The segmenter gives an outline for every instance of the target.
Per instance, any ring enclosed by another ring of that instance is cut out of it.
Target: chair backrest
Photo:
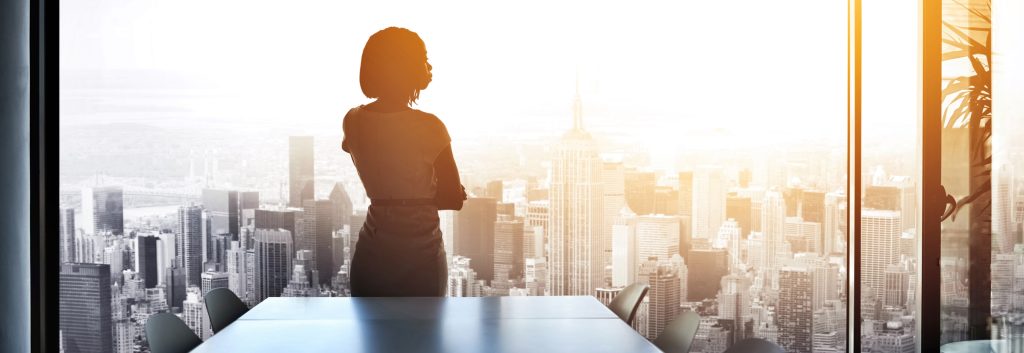
[[[218,288],[210,291],[204,296],[204,301],[210,321],[211,329],[215,334],[233,322],[248,311],[248,307],[230,290],[226,288]]]
[[[725,351],[725,353],[785,353],[785,350],[779,346],[769,341],[758,338],[748,338],[738,342]]]
[[[671,321],[664,330],[653,342],[658,348],[667,353],[688,353],[694,340],[696,334],[699,327],[701,318],[698,314],[692,311],[686,311],[681,314]]]
[[[634,283],[621,291],[608,305],[611,310],[621,319],[631,326],[634,319],[638,308],[641,302],[649,290],[649,285],[642,283]]]
[[[146,336],[152,353],[187,353],[202,343],[199,337],[182,321],[176,315],[169,313],[159,313],[150,316],[146,323]]]

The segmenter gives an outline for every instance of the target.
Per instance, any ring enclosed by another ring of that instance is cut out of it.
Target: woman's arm
[[[435,201],[439,210],[461,210],[464,200],[468,199],[464,188],[461,183],[458,171],[450,145],[448,145],[438,156],[434,163],[434,172],[437,183],[437,193],[435,197]]]

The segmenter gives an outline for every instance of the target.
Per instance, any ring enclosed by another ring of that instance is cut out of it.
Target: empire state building
[[[573,126],[556,146],[551,166],[550,200],[549,217],[550,221],[549,244],[549,287],[551,295],[591,295],[603,276],[603,265],[600,261],[602,248],[600,230],[602,211],[601,164],[593,138],[582,127],[582,108],[578,85],[574,103]]]

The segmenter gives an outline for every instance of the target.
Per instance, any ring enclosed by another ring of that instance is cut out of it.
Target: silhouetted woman
[[[369,37],[363,51],[360,74],[360,83],[363,94],[375,101],[350,109],[343,121],[344,138],[341,149],[349,153],[371,201],[366,220],[359,234],[351,266],[352,296],[444,296],[447,288],[447,263],[439,225],[438,209],[460,209],[466,197],[453,157],[446,127],[436,116],[410,107],[432,80],[431,66],[427,61],[425,45],[416,33],[403,28],[389,27]]]

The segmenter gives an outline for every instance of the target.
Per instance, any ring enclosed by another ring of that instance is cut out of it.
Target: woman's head
[[[416,33],[404,28],[390,27],[373,34],[368,40],[363,50],[360,73],[360,85],[365,97],[372,98],[405,99],[409,103],[415,102],[418,97],[420,91],[427,87],[432,78],[431,67],[427,60],[425,44]]]

